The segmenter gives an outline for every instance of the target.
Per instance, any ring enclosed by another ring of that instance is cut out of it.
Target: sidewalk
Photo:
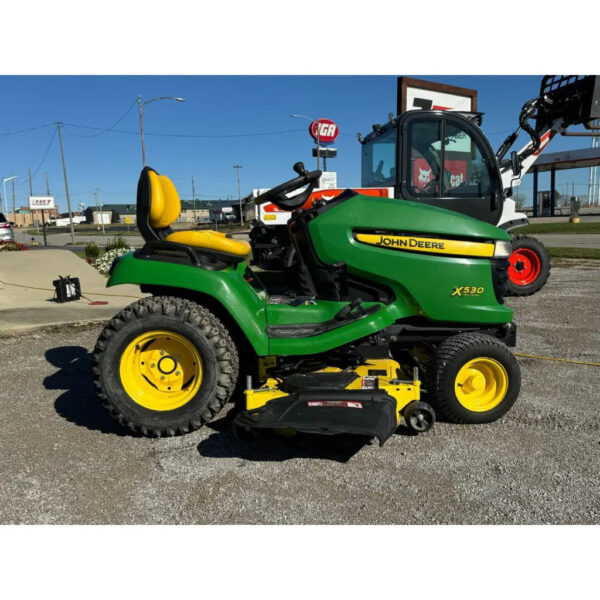
[[[123,285],[106,289],[106,279],[95,269],[69,250],[46,250],[42,252],[25,251],[0,253],[0,338],[42,328],[71,324],[80,324],[107,321],[122,308],[143,296],[136,285]],[[107,301],[107,305],[90,305],[86,299],[64,303],[58,303],[53,300],[54,292],[53,282],[59,275],[76,277],[80,279],[82,293],[94,301]]]
[[[84,246],[91,241],[95,243],[102,249],[116,234],[98,235],[85,235],[85,233],[75,233],[75,246]],[[43,234],[28,234],[18,229],[14,229],[15,240],[28,246],[34,241],[43,245]],[[72,242],[70,233],[49,233],[47,236],[48,245],[55,246],[64,246]],[[144,242],[143,238],[134,230],[129,234],[120,232],[122,237],[133,247],[141,247]]]

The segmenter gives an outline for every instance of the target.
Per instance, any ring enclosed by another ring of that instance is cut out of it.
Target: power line
[[[32,179],[38,172],[44,163],[48,155],[50,149],[56,136],[56,129],[55,129],[50,141],[38,166],[34,171],[33,175],[29,178]],[[24,185],[29,182],[28,180],[21,182],[16,185]]]
[[[114,127],[124,119],[129,113],[135,105],[138,99],[135,99],[122,116],[109,127],[101,130],[97,133],[85,135],[86,134],[79,134],[72,132],[71,133],[79,137],[88,137],[90,138],[97,137],[106,133],[113,131]]]
[[[144,135],[163,137],[194,138],[230,138],[245,137],[266,136],[287,134],[289,133],[304,132],[305,128],[301,129],[286,130],[240,134],[189,134],[167,133],[148,133],[144,132]],[[140,136],[139,131],[108,129],[64,122],[63,125],[69,127],[96,130],[104,132],[119,133]],[[82,137],[92,137],[90,136],[79,136]]]
[[[32,127],[24,129],[0,133],[0,136],[7,136],[14,135],[44,128],[55,125],[53,124],[55,123],[48,123],[48,124],[37,126]]]

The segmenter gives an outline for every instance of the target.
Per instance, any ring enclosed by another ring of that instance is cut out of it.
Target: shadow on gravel
[[[239,458],[251,461],[262,462],[281,462],[292,459],[303,458],[330,460],[342,463],[346,463],[365,446],[374,443],[364,436],[342,434],[332,436],[300,433],[292,437],[284,437],[274,432],[268,431],[262,432],[256,441],[244,443],[238,440],[232,432],[232,422],[237,410],[233,408],[226,416],[204,426],[216,432],[198,444],[197,449],[200,455],[207,458]]]
[[[66,390],[55,401],[55,410],[61,417],[70,422],[85,428],[109,434],[123,435],[133,435],[127,429],[121,426],[109,416],[97,397],[93,382],[92,365],[92,354],[88,352],[86,348],[79,346],[63,346],[48,350],[45,355],[47,361],[60,370],[44,379],[43,384],[46,389],[57,390]]]

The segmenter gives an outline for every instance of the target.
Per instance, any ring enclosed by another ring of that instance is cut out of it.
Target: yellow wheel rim
[[[196,395],[202,380],[202,361],[197,349],[188,339],[176,333],[165,331],[149,331],[135,338],[126,348],[122,355],[120,363],[120,378],[126,392],[134,402],[150,410],[159,411],[174,410],[186,404]]]
[[[459,371],[456,377],[454,386],[456,396],[461,405],[472,412],[486,412],[496,407],[502,402],[506,395],[508,387],[508,376],[506,370],[502,364],[496,360],[491,358],[480,357],[467,362]]]

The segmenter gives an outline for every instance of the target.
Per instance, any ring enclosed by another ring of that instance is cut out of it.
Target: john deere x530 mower
[[[471,217],[419,202],[363,196],[349,189],[332,201],[301,209],[322,173],[295,163],[296,177],[255,199],[294,211],[287,227],[308,278],[310,293],[294,290],[247,265],[251,245],[214,231],[172,231],[170,227],[180,213],[180,199],[170,179],[147,167],[142,171],[137,192],[137,224],[146,242],[145,246],[114,261],[107,285],[138,284],[149,295],[122,310],[103,329],[94,352],[96,385],[103,403],[117,420],[137,432],[155,436],[184,434],[213,419],[233,395],[239,380],[246,387],[245,404],[234,420],[237,433],[252,435],[262,428],[328,434],[349,433],[375,437],[382,443],[402,424],[416,432],[425,432],[438,418],[457,423],[487,423],[502,417],[514,403],[520,390],[520,368],[507,346],[515,346],[516,333],[512,310],[502,304],[511,247],[507,232]],[[490,177],[480,176],[472,191],[493,204],[502,191],[501,179],[490,169]]]

